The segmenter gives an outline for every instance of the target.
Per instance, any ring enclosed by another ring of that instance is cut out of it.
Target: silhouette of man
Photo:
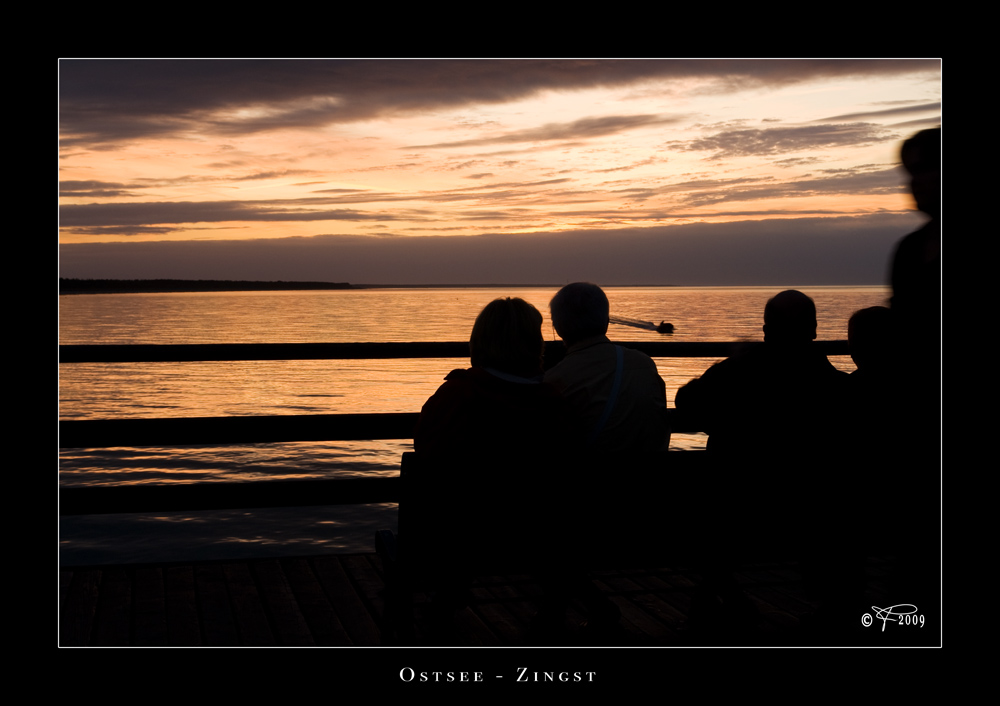
[[[605,293],[595,284],[579,282],[564,286],[549,303],[553,326],[566,345],[566,357],[544,374],[544,381],[553,387],[578,415],[583,426],[584,448],[577,466],[576,482],[566,489],[576,518],[578,542],[568,550],[577,569],[564,574],[565,592],[579,594],[587,608],[589,628],[599,632],[615,624],[621,614],[617,606],[596,591],[583,572],[590,552],[600,553],[616,546],[615,537],[635,537],[637,532],[648,533],[650,523],[661,529],[662,502],[647,490],[646,473],[656,473],[666,457],[670,434],[666,408],[665,384],[651,358],[640,352],[610,343],[606,335],[610,321],[610,307]]]
[[[851,553],[856,565],[870,547],[902,546],[894,529],[900,515],[896,504],[870,503],[869,498],[872,488],[892,488],[896,499],[901,491],[909,486],[911,469],[900,463],[901,440],[905,439],[897,361],[893,337],[892,312],[885,306],[873,306],[856,311],[848,321],[848,339],[851,357],[858,368],[848,378],[849,412],[846,418],[852,429],[851,451],[845,459],[844,475],[855,480],[854,487],[845,489],[839,504],[845,518],[850,518],[850,523],[844,523],[847,536],[843,545]]]
[[[821,516],[834,511],[837,502],[854,482],[845,477],[841,460],[849,447],[837,434],[846,432],[847,375],[837,370],[813,345],[817,327],[815,302],[797,290],[786,290],[769,299],[764,310],[764,341],[718,363],[677,391],[675,405],[688,425],[709,433],[707,449],[717,460],[719,490],[717,510],[725,525],[737,526],[746,519],[762,540],[797,543],[809,541],[805,528],[818,529]],[[752,456],[758,460],[756,465],[748,468],[745,459]]]
[[[692,613],[692,621],[710,621],[714,610],[731,611],[730,618],[750,619],[752,612],[733,575],[736,557],[759,542],[806,557],[810,576],[817,574],[842,543],[833,534],[853,518],[838,516],[848,483],[837,460],[843,446],[833,436],[842,426],[847,375],[837,370],[812,344],[817,330],[815,302],[797,290],[786,290],[769,299],[764,310],[764,341],[712,366],[701,376],[679,389],[674,403],[688,425],[709,433],[708,449],[715,461],[710,483],[695,502],[703,502],[701,526],[708,544],[701,570],[704,583]],[[834,584],[823,574],[823,602],[840,584]]]
[[[667,417],[665,385],[654,362],[646,354],[611,343],[606,335],[609,324],[609,301],[601,288],[591,283],[578,282],[563,287],[550,302],[551,317],[556,331],[566,344],[566,357],[543,376],[579,413],[585,426],[589,449],[598,456],[654,457],[666,452],[669,444],[670,431]]]
[[[893,365],[892,354],[892,311],[883,306],[874,306],[856,311],[848,321],[848,340],[852,359],[858,368],[852,375],[857,378],[876,376],[882,378],[887,377]]]
[[[895,362],[903,399],[902,408],[912,416],[907,425],[912,431],[912,445],[925,447],[916,453],[919,458],[930,459],[927,464],[929,478],[936,475],[939,444],[935,443],[940,433],[941,337],[941,261],[940,188],[941,130],[937,128],[920,132],[903,143],[901,151],[903,164],[910,176],[910,185],[918,208],[931,218],[924,226],[901,240],[893,257],[891,273],[892,294],[891,307],[896,340]]]
[[[786,290],[770,298],[764,309],[764,343],[753,345],[743,352],[714,365],[701,376],[679,389],[676,398],[677,409],[689,423],[709,433],[708,450],[736,455],[765,449],[772,457],[798,460],[807,465],[816,460],[817,446],[829,433],[841,406],[842,388],[847,376],[834,368],[824,356],[813,348],[817,325],[815,304],[809,297],[796,290]]]
[[[927,224],[901,240],[894,254],[891,272],[892,295],[891,306],[895,335],[895,359],[898,399],[894,424],[900,431],[895,467],[907,469],[894,521],[900,551],[893,574],[892,590],[934,617],[940,600],[940,564],[941,402],[941,193],[941,128],[921,131],[903,143],[901,151],[902,162],[910,177],[910,185],[918,209],[930,216]]]
[[[931,218],[923,227],[905,237],[898,245],[893,258],[891,280],[893,292],[891,307],[900,329],[911,335],[917,331],[933,333],[935,344],[940,325],[941,267],[940,189],[941,129],[937,128],[919,132],[904,143],[901,149],[902,162],[910,177],[910,186],[918,209]]]

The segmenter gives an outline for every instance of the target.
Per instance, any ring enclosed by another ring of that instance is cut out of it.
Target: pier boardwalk
[[[67,568],[60,571],[60,646],[67,647],[181,646],[185,647],[268,646],[368,647],[397,644],[381,635],[384,583],[380,559],[375,553],[247,560]],[[699,576],[689,568],[644,568],[591,572],[590,581],[622,609],[618,628],[596,637],[580,626],[585,617],[576,605],[571,605],[562,632],[539,639],[529,627],[539,589],[530,576],[478,576],[473,584],[471,604],[457,614],[454,631],[445,636],[433,635],[426,614],[428,595],[415,595],[416,635],[412,645],[495,646],[612,646],[650,647],[721,646],[859,646],[938,645],[939,626],[912,628],[890,623],[883,632],[877,619],[869,628],[862,625],[862,612],[835,636],[810,630],[808,621],[815,608],[793,563],[773,562],[741,566],[737,578],[760,614],[756,625],[746,630],[720,625],[718,629],[690,630],[686,623]],[[867,564],[868,590],[865,599],[869,606],[888,606],[884,585],[889,569],[887,560],[870,558]]]
[[[66,647],[184,646],[301,646],[368,647],[398,644],[394,635],[384,630],[385,574],[379,556],[373,553],[88,567],[62,566],[59,572],[59,645]],[[862,621],[879,607],[893,606],[886,589],[893,560],[880,556],[866,561],[867,592],[856,616],[839,625],[836,636],[810,628],[809,618],[817,608],[792,561],[742,564],[735,576],[759,613],[755,626],[741,630],[725,624],[694,630],[687,622],[699,577],[689,566],[617,568],[589,573],[589,580],[622,610],[617,628],[597,637],[580,628],[585,615],[572,605],[562,630],[539,641],[529,627],[540,588],[528,575],[478,576],[473,584],[471,604],[458,613],[453,632],[433,635],[427,619],[428,595],[414,595],[415,645],[494,646],[538,645],[659,647],[690,646],[850,646],[941,645],[940,606],[918,606],[930,614],[926,625]],[[60,422],[60,447],[143,446],[253,443],[316,440],[411,438],[416,413],[385,414],[294,415],[273,417],[78,420]],[[238,493],[221,483],[146,487],[61,488],[60,515],[154,511],[398,502],[400,478],[361,478],[319,481],[243,483]],[[60,362],[243,360],[438,357],[466,357],[467,343],[319,344],[167,346],[60,346]],[[629,345],[655,356],[725,357],[729,344],[639,343]],[[826,355],[846,353],[846,341],[817,344]]]

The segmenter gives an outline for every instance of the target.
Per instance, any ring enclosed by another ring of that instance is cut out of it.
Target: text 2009
[[[886,622],[894,622],[902,625],[923,627],[925,623],[925,615],[917,613],[917,606],[910,604],[898,604],[886,608],[872,607],[875,614],[874,619],[878,619],[882,620],[882,630],[884,633]],[[870,626],[873,622],[872,614],[866,613],[862,617],[862,624],[866,627]]]

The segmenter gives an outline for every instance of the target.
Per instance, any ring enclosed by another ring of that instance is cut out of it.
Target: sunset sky
[[[882,284],[894,243],[923,222],[907,190],[897,154],[903,138],[941,123],[941,61],[935,60],[65,60],[60,61],[60,275],[70,277],[308,280],[393,284],[554,284],[583,279],[605,284]]]

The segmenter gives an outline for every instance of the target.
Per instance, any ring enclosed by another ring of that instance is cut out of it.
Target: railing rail
[[[412,439],[419,413],[329,414],[217,417],[144,418],[85,420],[62,420],[59,427],[61,448],[104,448],[114,446],[159,446],[214,445],[290,442],[295,441],[334,441],[388,439]]]
[[[76,487],[60,488],[60,512],[62,516],[97,514],[136,513],[282,507],[318,506],[345,504],[393,503],[400,501],[400,480],[398,476],[320,479],[316,480],[270,480],[266,481]]]
[[[390,342],[386,343],[288,343],[266,344],[138,344],[104,345],[59,345],[60,363],[169,362],[276,360],[363,359],[447,358],[467,358],[469,354],[468,342]],[[641,351],[654,358],[677,357],[726,357],[745,342],[704,342],[616,341],[622,345]],[[848,343],[844,340],[814,342],[814,346],[825,355],[848,355]],[[561,358],[564,352],[562,341],[546,342],[547,359]]]

